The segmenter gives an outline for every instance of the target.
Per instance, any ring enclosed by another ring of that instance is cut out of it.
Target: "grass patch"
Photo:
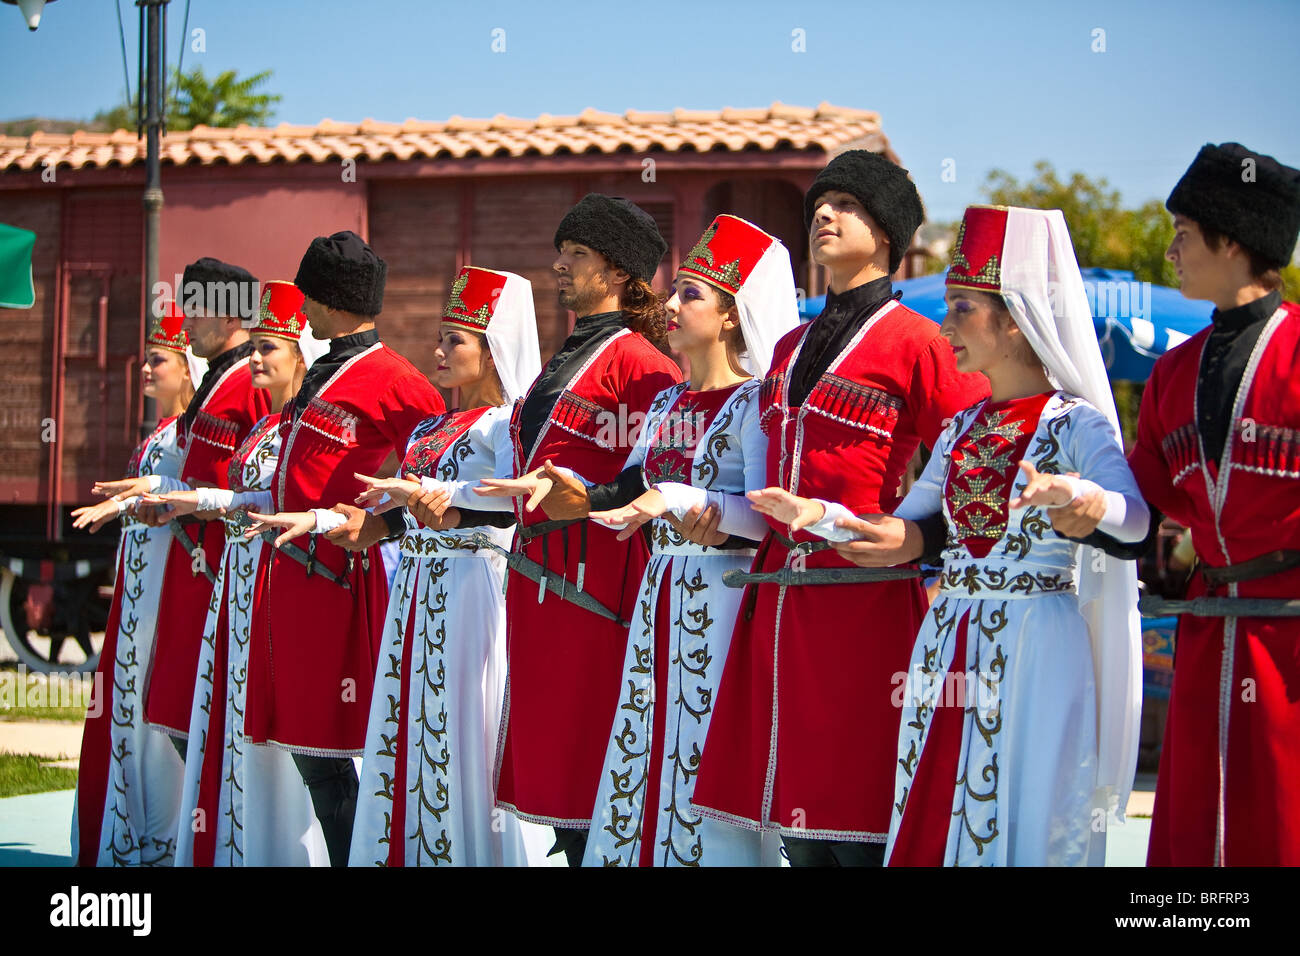
[[[72,789],[76,785],[78,770],[69,768],[44,767],[41,762],[47,758],[30,755],[20,755],[0,754],[0,798],[29,794]]]
[[[85,720],[88,705],[93,699],[94,678],[72,678],[56,675],[52,676],[22,671],[0,671],[0,721],[36,720],[45,721],[81,722]]]
[[[9,721],[46,721],[83,722],[86,716],[86,708],[81,705],[71,707],[26,707],[0,708],[0,722]]]

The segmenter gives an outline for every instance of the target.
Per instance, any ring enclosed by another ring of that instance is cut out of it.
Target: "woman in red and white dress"
[[[268,391],[272,411],[258,421],[234,454],[228,469],[229,489],[205,488],[177,491],[145,500],[170,507],[177,513],[224,512],[225,546],[204,628],[189,724],[177,866],[327,865],[328,858],[307,790],[287,753],[248,742],[242,733],[252,599],[267,544],[244,536],[251,523],[245,509],[265,509],[270,503],[270,484],[280,454],[281,410],[295,395],[306,371],[325,346],[313,338],[301,308],[304,296],[290,281],[264,282],[257,324],[249,333],[254,348],[249,360],[253,387]]]
[[[765,512],[853,549],[901,539],[909,550],[884,564],[921,558],[923,534],[918,523],[942,515],[947,531],[939,590],[917,636],[907,674],[895,692],[900,718],[893,811],[887,849],[888,865],[1102,865],[1108,818],[1121,823],[1135,771],[1141,699],[1140,625],[1134,564],[1113,556],[1147,535],[1149,514],[1123,455],[1117,415],[1064,217],[1057,211],[978,206],[966,210],[947,280],[948,314],[941,329],[956,353],[957,369],[986,375],[992,396],[957,414],[939,440],[923,473],[893,514],[862,522],[841,505],[769,489],[750,497]],[[1049,510],[1100,489],[1107,503],[1098,538],[1081,543],[1053,531]]]
[[[500,548],[510,548],[510,528],[457,529],[424,525],[408,512],[392,586],[371,701],[349,860],[349,866],[525,865],[525,847],[518,821],[495,807],[495,758],[505,680],[504,559],[473,540],[479,532]],[[458,390],[461,407],[421,422],[411,433],[397,478],[381,479],[357,475],[369,488],[356,501],[382,511],[403,503],[419,488],[462,488],[496,472],[498,453],[508,454],[508,423],[513,403],[541,371],[531,284],[518,275],[465,266],[455,280],[439,328],[432,381],[443,390]],[[265,517],[266,524],[289,529],[281,538],[329,530],[340,517],[336,512],[320,510]]]
[[[743,219],[720,214],[680,265],[668,304],[668,345],[690,360],[690,380],[659,393],[626,468],[638,471],[644,491],[628,504],[591,514],[592,519],[613,527],[623,526],[622,539],[650,521],[651,560],[645,570],[626,647],[619,705],[613,720],[583,865],[694,866],[779,865],[779,837],[700,817],[691,803],[696,770],[706,738],[743,589],[725,587],[721,575],[730,570],[747,571],[767,526],[743,496],[765,484],[766,440],[760,428],[759,389],[776,341],[799,323],[789,254],[779,241]],[[717,508],[719,544],[711,547],[685,538],[678,523],[693,509]]]
[[[767,524],[750,507],[743,493],[763,486],[767,442],[760,429],[758,392],[776,342],[799,322],[789,254],[780,242],[746,220],[720,214],[680,265],[667,307],[667,344],[690,360],[691,380],[665,388],[652,401],[636,444],[616,480],[596,486],[568,469],[551,467],[515,479],[486,481],[489,495],[530,495],[529,508],[561,495],[602,525],[620,529],[619,540],[626,540],[648,523],[651,558],[642,576],[626,642],[617,707],[609,734],[582,865],[752,865],[780,863],[777,838],[701,817],[691,804],[697,762],[707,735],[742,591],[724,586],[723,573],[748,569]],[[681,521],[698,514],[699,536],[687,538]]]
[[[142,692],[152,656],[163,569],[171,539],[167,527],[152,527],[130,515],[141,494],[172,485],[179,473],[182,455],[177,445],[177,419],[193,396],[207,364],[189,351],[187,334],[179,328],[182,316],[174,312],[153,328],[146,341],[146,358],[141,370],[144,394],[155,400],[161,419],[152,433],[134,450],[125,480],[96,483],[93,492],[110,496],[104,502],[73,511],[74,527],[95,530],[120,517],[124,525],[117,555],[114,594],[96,678],[101,707],[85,721],[72,826],[72,855],[80,866],[172,865],[175,849],[183,763],[165,736],[148,728],[143,719]]]

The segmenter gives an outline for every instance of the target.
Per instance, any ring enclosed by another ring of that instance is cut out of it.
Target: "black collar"
[[[613,311],[611,312],[597,313],[581,317],[576,320],[572,335],[586,336],[613,326],[622,327],[625,321],[625,314],[621,311]]]
[[[346,352],[350,352],[358,347],[367,348],[379,341],[379,333],[377,329],[371,329],[349,334],[331,339],[327,356],[335,357]]]
[[[1278,289],[1243,305],[1222,311],[1216,308],[1212,314],[1211,319],[1216,331],[1238,331],[1260,322],[1266,321],[1281,306],[1282,294]]]
[[[902,293],[894,293],[890,277],[884,276],[838,293],[828,289],[823,314],[854,314],[868,307],[872,312],[891,298],[899,297]]]

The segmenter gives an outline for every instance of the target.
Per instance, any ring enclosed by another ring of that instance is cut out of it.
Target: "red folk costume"
[[[619,692],[628,628],[547,591],[539,602],[539,585],[512,568],[507,582],[507,636],[508,672],[496,801],[524,820],[580,830],[589,827],[607,739]],[[515,410],[510,424],[516,475],[551,461],[597,483],[609,482],[620,472],[638,436],[639,427],[656,394],[682,379],[678,367],[641,335],[625,328],[623,312],[580,317],[571,335]],[[571,587],[579,587],[626,622],[632,613],[649,553],[642,537],[617,543],[615,532],[582,520],[540,535],[531,530],[547,520],[540,508],[529,515],[518,504],[516,549]],[[556,233],[555,246],[567,238],[595,249],[637,278],[650,279],[667,246],[647,213],[627,201],[591,194],[569,211]]]
[[[146,720],[160,730],[177,737],[187,736],[200,643],[213,588],[213,579],[226,543],[222,521],[178,520],[186,541],[173,540],[167,556],[154,657],[146,687]],[[209,360],[208,369],[179,425],[178,442],[183,454],[180,481],[191,487],[228,487],[228,468],[234,452],[258,421],[271,410],[267,391],[253,388],[247,358],[253,348],[245,342]],[[256,279],[244,270],[206,257],[185,268],[183,289],[190,290],[195,282],[204,285],[209,314],[213,314],[210,289],[216,284],[256,285]],[[186,296],[186,305],[196,300]]]
[[[112,602],[96,675],[101,707],[87,715],[82,740],[71,836],[72,856],[80,866],[170,865],[175,852],[182,766],[170,742],[148,728],[143,718],[144,678],[151,660],[165,560],[170,538],[167,528],[150,527],[123,513]],[[182,457],[176,443],[178,415],[161,420],[153,432],[134,450],[126,474],[130,477],[157,475],[162,486],[178,478]],[[167,349],[183,357],[190,366],[192,381],[202,379],[203,361],[194,359],[180,325],[183,316],[172,314],[151,329],[146,347]]]
[[[1136,443],[1128,459],[1145,498],[1167,515],[1190,529],[1200,564],[1188,597],[1292,598],[1300,593],[1300,393],[1293,368],[1300,351],[1300,307],[1274,292],[1243,306],[1212,314],[1212,325],[1157,360],[1143,397]],[[1293,617],[1219,617],[1182,615],[1177,630],[1174,679],[1157,787],[1148,857],[1149,865],[1300,865],[1300,619]],[[1300,173],[1234,144],[1204,147],[1167,202],[1168,208],[1233,239],[1278,266],[1290,260],[1300,225]],[[1250,158],[1256,178],[1243,182],[1241,169]],[[1224,571],[1254,561],[1258,567]]]
[[[378,544],[357,555],[314,533],[305,543],[311,570],[285,550],[275,550],[260,564],[254,592],[244,724],[246,739],[316,756],[354,756],[362,753],[377,652],[388,598],[387,577]],[[329,352],[314,362],[297,395],[281,412],[282,449],[272,483],[273,511],[299,512],[353,500],[364,489],[353,473],[374,474],[390,453],[403,454],[411,431],[424,419],[446,411],[440,395],[416,367],[380,342],[374,329],[331,339]],[[327,305],[348,299],[351,260],[338,258],[338,243],[365,244],[351,232],[314,240],[294,283],[310,298]],[[383,267],[372,300],[344,309],[359,315],[376,315],[382,306]],[[322,567],[347,586],[319,572]]]
[[[776,827],[784,834],[816,840],[885,843],[889,830],[898,711],[891,701],[895,675],[904,671],[928,601],[918,580],[828,585],[750,585],[737,621],[692,801],[703,814],[753,828]],[[895,302],[888,277],[839,293],[829,292],[822,316],[780,339],[761,392],[762,426],[768,440],[767,483],[801,496],[841,501],[856,514],[891,512],[901,499],[900,482],[920,442],[933,446],[950,416],[989,394],[983,377],[957,373],[951,350],[933,322]],[[895,269],[921,218],[919,199],[904,172],[881,172],[876,162],[854,151],[840,155],[819,177],[806,197],[805,220],[811,223],[813,201],[827,189],[856,189],[855,173],[862,167],[890,180],[895,205],[884,209],[879,196],[855,192],[890,235]],[[784,567],[841,568],[849,566],[834,550],[819,550],[794,563],[796,555],[777,538],[789,529],[774,523],[755,560],[754,571],[770,572]],[[802,530],[793,537],[797,544],[817,539]]]

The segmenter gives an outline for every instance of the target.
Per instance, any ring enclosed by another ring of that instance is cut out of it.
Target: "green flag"
[[[32,270],[32,254],[36,236],[34,232],[0,223],[0,307],[11,308],[32,308],[35,300]]]

